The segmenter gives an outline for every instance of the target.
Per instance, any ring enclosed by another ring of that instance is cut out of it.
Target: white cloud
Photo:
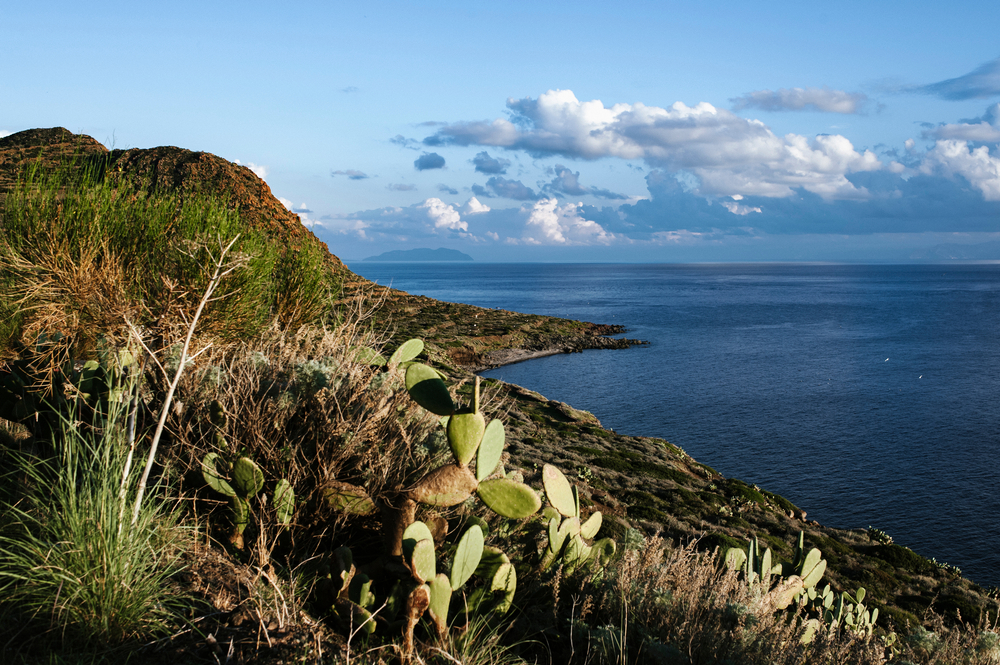
[[[441,200],[437,198],[429,198],[417,207],[426,209],[427,217],[431,220],[435,229],[444,229],[467,232],[468,230],[468,224],[462,220],[459,212],[451,204],[446,204]]]
[[[491,211],[490,207],[482,203],[475,197],[471,197],[460,209],[461,214],[468,215],[485,213]]]
[[[932,149],[928,151],[919,168],[920,172],[929,175],[939,173],[949,176],[960,175],[966,178],[975,188],[979,189],[986,201],[1000,201],[1000,158],[991,156],[987,147],[971,148],[965,140],[939,140]]]
[[[14,133],[12,131],[4,130],[0,129],[0,138],[2,138],[10,135]]]
[[[867,98],[864,94],[831,89],[825,86],[821,88],[813,87],[755,91],[730,100],[734,105],[734,109],[755,108],[770,111],[801,110],[809,110],[847,114],[855,114],[860,112]]]
[[[560,206],[557,199],[551,198],[535,202],[526,221],[522,241],[529,244],[566,245],[607,244],[615,240],[614,234],[606,232],[598,223],[581,217],[580,210],[581,205],[571,203]]]
[[[763,210],[759,207],[737,203],[745,197],[738,195],[733,195],[731,201],[721,201],[721,204],[732,214],[743,216],[753,213],[761,213]]]
[[[262,180],[266,180],[268,170],[266,166],[257,164],[250,162],[244,164],[238,159],[234,161],[238,165],[242,165],[248,168]]]
[[[794,133],[779,138],[760,121],[744,119],[731,112],[704,102],[690,107],[679,101],[667,108],[634,104],[616,104],[609,108],[598,100],[580,102],[570,90],[551,90],[534,99],[507,100],[514,120],[498,119],[491,122],[459,122],[444,126],[425,141],[429,144],[489,145],[528,152],[535,155],[559,155],[583,159],[610,157],[645,160],[649,165],[693,174],[698,180],[697,193],[707,196],[757,195],[771,197],[789,197],[799,187],[828,199],[849,199],[868,198],[868,192],[851,184],[845,176],[850,172],[878,170],[885,167],[871,151],[857,152],[849,140],[839,135],[820,135],[811,139]]]
[[[925,137],[943,140],[947,139],[978,142],[1000,142],[1000,102],[989,107],[982,117],[953,124],[943,124],[924,132]]]

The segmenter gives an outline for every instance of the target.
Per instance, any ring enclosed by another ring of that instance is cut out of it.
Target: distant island
[[[419,248],[410,250],[395,250],[383,253],[379,255],[365,258],[364,261],[436,261],[473,261],[472,257],[460,251],[446,248],[431,249],[427,248]]]

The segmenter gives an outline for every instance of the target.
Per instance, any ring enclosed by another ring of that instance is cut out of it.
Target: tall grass
[[[192,193],[157,192],[152,196],[124,181],[106,177],[98,168],[84,164],[68,164],[53,170],[32,169],[3,200],[0,210],[0,351],[16,342],[30,346],[42,333],[51,339],[54,333],[60,334],[63,360],[91,346],[98,335],[124,334],[124,318],[151,329],[184,326],[183,316],[195,307],[209,280],[202,267],[208,262],[207,249],[216,238],[241,237],[235,252],[245,257],[246,268],[232,277],[201,325],[201,333],[222,340],[246,339],[267,327],[275,318],[294,327],[319,318],[328,307],[331,279],[318,246],[286,247],[282,239],[271,238],[262,230],[249,227],[224,199]]]
[[[20,496],[3,507],[3,522],[0,531],[0,607],[5,618],[7,646],[21,641],[11,638],[10,625],[24,628],[23,640],[60,643],[70,649],[101,645],[105,647],[162,632],[184,601],[171,591],[169,577],[177,568],[181,535],[175,513],[159,495],[146,498],[135,526],[131,525],[131,509],[139,474],[135,470],[122,479],[128,450],[123,405],[112,402],[107,414],[95,414],[95,422],[83,423],[77,411],[65,414],[53,442],[54,455],[43,459],[21,455],[14,476],[3,481],[20,486]]]

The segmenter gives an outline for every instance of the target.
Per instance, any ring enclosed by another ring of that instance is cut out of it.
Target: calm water
[[[593,412],[605,425],[623,433],[665,438],[721,472],[786,496],[823,524],[848,528],[876,526],[922,554],[952,563],[983,585],[1000,585],[1000,480],[997,475],[1000,435],[1000,265],[933,266],[444,264],[355,263],[351,268],[371,280],[438,299],[626,326],[629,336],[650,341],[649,347],[554,356],[505,367],[486,373]]]

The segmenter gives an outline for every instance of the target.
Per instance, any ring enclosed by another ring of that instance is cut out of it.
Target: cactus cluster
[[[432,470],[411,486],[386,496],[372,497],[361,487],[337,481],[326,484],[324,494],[329,506],[364,515],[377,507],[382,511],[384,537],[391,557],[401,557],[404,530],[415,520],[417,504],[444,508],[457,505],[476,495],[497,514],[512,519],[526,518],[540,510],[541,502],[534,490],[518,480],[503,473],[500,461],[505,441],[504,425],[498,419],[487,423],[479,408],[479,381],[477,376],[471,405],[461,409],[455,404],[441,374],[431,367],[413,361],[423,350],[422,340],[412,339],[400,346],[388,360],[366,349],[358,352],[372,365],[386,367],[389,372],[405,370],[405,387],[411,399],[428,411],[442,417],[454,462]],[[490,478],[500,468],[502,477]]]
[[[807,644],[812,642],[817,632],[824,627],[831,632],[846,630],[861,638],[870,638],[878,616],[878,609],[869,609],[863,603],[867,591],[860,587],[854,595],[846,591],[837,596],[828,584],[820,590],[817,585],[825,572],[827,564],[819,549],[813,548],[806,552],[804,544],[804,533],[800,532],[794,560],[790,563],[772,564],[770,548],[761,553],[757,539],[752,539],[746,552],[738,548],[729,548],[724,559],[730,570],[740,570],[751,587],[759,582],[766,593],[765,601],[777,610],[785,609],[794,603],[807,611],[818,615],[804,621],[800,643]],[[780,581],[772,586],[771,576],[781,576]]]
[[[230,446],[225,437],[225,429],[228,422],[228,417],[222,404],[215,399],[210,406],[210,418],[214,432],[214,443],[222,452],[210,452],[205,455],[201,464],[203,478],[211,489],[230,498],[231,529],[227,540],[237,549],[243,549],[243,533],[249,523],[251,515],[250,501],[264,488],[264,471],[251,459],[243,454],[229,455]],[[283,526],[290,524],[295,509],[295,492],[288,480],[283,478],[277,481],[273,494],[273,501],[278,521]]]
[[[545,464],[542,471],[543,484],[549,505],[543,511],[547,540],[541,563],[542,570],[549,568],[559,559],[567,572],[571,573],[585,565],[604,567],[616,552],[616,544],[611,538],[605,538],[590,544],[599,532],[603,518],[600,511],[593,512],[589,518],[581,523],[578,489],[571,485],[562,472],[554,466]]]

